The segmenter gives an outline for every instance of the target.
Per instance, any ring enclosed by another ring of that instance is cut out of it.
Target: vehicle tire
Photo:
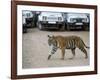
[[[70,31],[70,27],[71,26],[67,25],[67,30]]]
[[[27,33],[27,26],[25,25],[23,25],[23,33]]]
[[[84,30],[87,31],[89,31],[89,27],[88,26],[84,26]]]
[[[27,29],[25,29],[24,28],[23,33],[27,33]]]
[[[43,27],[41,23],[38,23],[38,28],[41,30],[43,30]]]
[[[65,29],[65,25],[61,25],[63,26],[59,28],[60,31],[64,31]]]

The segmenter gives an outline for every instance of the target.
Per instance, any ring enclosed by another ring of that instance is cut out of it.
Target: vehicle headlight
[[[46,20],[48,18],[45,16],[43,16],[43,20]]]
[[[70,21],[71,22],[76,22],[76,19],[71,18]]]
[[[26,15],[28,19],[31,15],[29,14],[31,13],[28,13]]]
[[[83,22],[87,22],[87,19],[86,18],[81,21]]]
[[[76,19],[73,19],[73,22],[76,22]]]
[[[63,19],[60,17],[58,17],[58,21],[61,21]]]

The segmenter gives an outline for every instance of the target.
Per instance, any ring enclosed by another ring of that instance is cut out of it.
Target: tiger
[[[75,49],[78,48],[85,54],[85,58],[87,59],[88,57],[87,52],[85,48],[89,48],[89,47],[85,45],[84,41],[78,36],[73,35],[71,36],[63,36],[59,35],[57,36],[51,35],[53,36],[48,35],[48,45],[53,47],[52,48],[51,53],[49,53],[48,60],[50,59],[53,54],[56,54],[54,53],[58,50],[56,49],[60,49],[62,54],[62,55],[61,59],[64,60],[65,53],[65,49],[71,49],[71,51],[73,55],[73,57],[69,59],[73,59],[75,56]]]

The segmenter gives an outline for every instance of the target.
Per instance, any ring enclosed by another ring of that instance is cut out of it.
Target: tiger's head
[[[55,44],[56,40],[54,36],[53,36],[48,35],[48,44],[49,46],[53,45],[57,45]]]
[[[56,46],[56,41],[55,36],[52,36],[48,35],[48,44],[50,47],[51,51],[52,51],[52,47]],[[48,57],[48,61],[50,59],[52,54],[55,54],[53,53],[55,52],[50,52]]]

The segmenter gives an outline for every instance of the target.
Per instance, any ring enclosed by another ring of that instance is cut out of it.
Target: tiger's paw
[[[64,60],[64,58],[61,58],[61,60]]]
[[[51,56],[50,54],[48,57],[48,61],[51,57]]]
[[[88,59],[88,56],[86,56],[85,59]]]
[[[68,59],[70,59],[71,60],[75,58],[72,57]]]

